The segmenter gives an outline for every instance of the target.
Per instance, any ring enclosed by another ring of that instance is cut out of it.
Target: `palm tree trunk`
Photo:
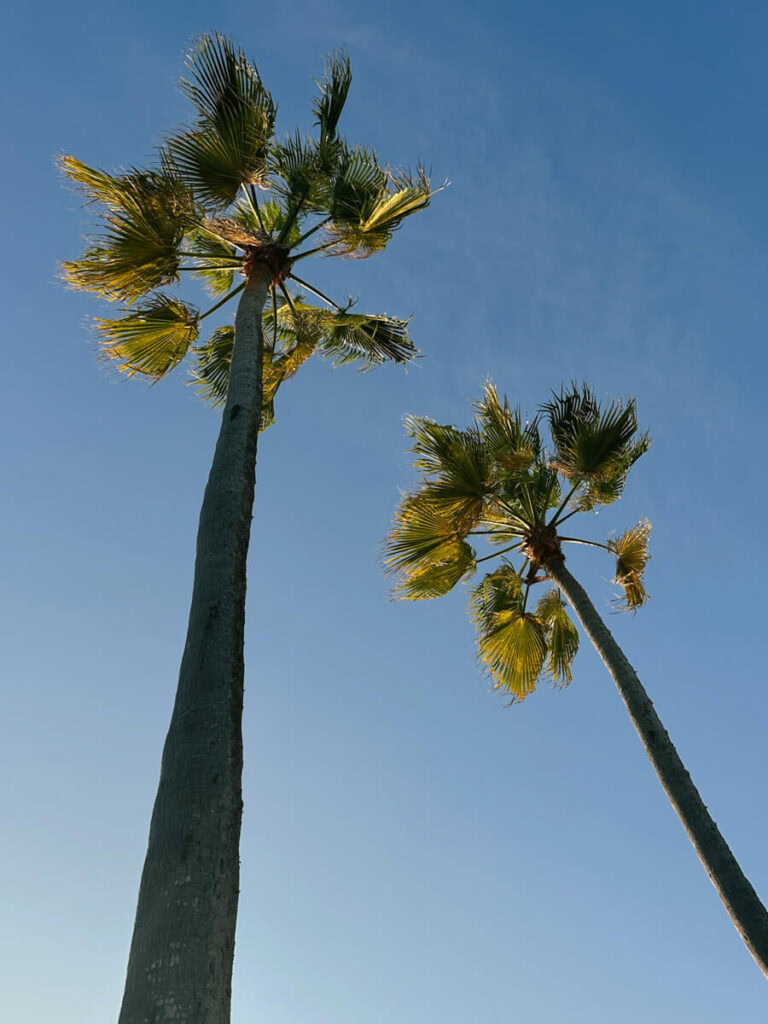
[[[119,1024],[229,1024],[231,981],[239,884],[239,842],[241,823],[243,656],[246,568],[254,492],[257,443],[262,401],[262,312],[269,286],[270,271],[262,264],[253,268],[238,306],[228,396],[200,515],[190,616],[174,709],[164,749],[159,786],[151,821],[148,847],[142,877]]]
[[[735,926],[763,973],[768,977],[768,913],[733,855],[702,800],[638,677],[597,612],[586,592],[565,566],[563,559],[553,559],[546,564],[549,575],[568,600],[613,678],[652,764],[696,851]]]

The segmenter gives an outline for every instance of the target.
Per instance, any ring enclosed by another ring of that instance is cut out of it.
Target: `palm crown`
[[[480,563],[501,557],[501,563],[471,590],[470,611],[477,629],[479,657],[498,687],[507,690],[515,701],[527,697],[545,671],[555,683],[566,684],[571,681],[571,664],[578,648],[578,634],[557,588],[548,589],[533,609],[529,604],[530,587],[547,580],[547,562],[560,556],[563,543],[587,544],[610,551],[616,558],[614,582],[623,589],[622,606],[635,611],[647,598],[642,575],[648,559],[649,524],[646,520],[605,544],[561,534],[561,526],[573,516],[619,499],[630,467],[649,448],[648,434],[639,434],[634,400],[614,402],[602,408],[589,388],[572,386],[553,396],[529,422],[488,383],[476,408],[476,422],[465,431],[421,417],[408,417],[405,425],[413,441],[414,464],[422,473],[419,485],[400,502],[386,545],[386,568],[401,578],[395,594],[410,600],[438,597],[474,575]],[[480,540],[499,549],[478,559],[473,545]],[[551,444],[543,444],[541,424],[548,424]],[[506,556],[517,551],[522,560],[517,569]]]
[[[353,300],[338,304],[294,273],[296,263],[315,254],[363,258],[383,249],[406,217],[426,207],[434,193],[421,166],[415,174],[389,169],[370,149],[348,144],[336,131],[352,79],[348,58],[340,53],[330,57],[313,108],[317,135],[275,138],[276,106],[253,64],[222,35],[202,35],[186,58],[189,75],[180,85],[197,109],[195,123],[165,140],[156,169],[130,169],[116,176],[94,169],[69,155],[60,158],[61,169],[101,211],[103,233],[91,241],[80,259],[62,264],[67,283],[125,305],[120,317],[95,319],[104,352],[123,372],[159,379],[192,354],[191,378],[202,398],[217,406],[225,401],[234,337],[233,326],[221,327],[200,341],[201,322],[246,287],[234,278],[257,263],[265,263],[271,276],[271,300],[264,313],[264,399],[261,428],[273,421],[275,392],[316,351],[336,363],[356,362],[365,369],[389,361],[403,364],[415,355],[406,320],[352,312]],[[217,302],[205,312],[159,289],[179,282],[184,271],[200,278]],[[306,292],[322,302],[322,307],[305,301]]]

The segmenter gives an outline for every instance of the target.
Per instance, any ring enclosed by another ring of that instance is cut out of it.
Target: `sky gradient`
[[[57,260],[76,256],[89,217],[55,174],[53,155],[64,151],[108,170],[151,159],[155,145],[190,112],[175,84],[190,37],[218,28],[251,54],[279,103],[279,131],[310,127],[313,84],[330,49],[347,46],[355,78],[340,129],[395,164],[423,163],[452,184],[370,261],[317,261],[311,279],[336,296],[360,295],[360,310],[413,316],[412,335],[426,357],[412,367],[361,374],[312,361],[277,397],[277,419],[260,443],[247,610],[244,827],[233,1024],[717,1024],[764,1019],[766,984],[734,930],[655,777],[608,675],[584,639],[568,690],[541,688],[521,706],[506,710],[478,668],[463,594],[416,604],[392,602],[378,547],[400,492],[412,482],[401,420],[411,412],[464,426],[485,378],[530,412],[564,381],[587,379],[602,397],[632,394],[654,444],[632,472],[623,500],[581,527],[597,541],[648,516],[654,524],[648,582],[653,601],[636,615],[609,618],[726,839],[759,893],[768,898],[765,756],[768,738],[764,629],[766,381],[768,141],[763,127],[768,19],[765,5],[565,3],[287,3],[274,10],[184,2],[56,6],[46,1],[7,14],[10,44],[4,62],[7,356],[3,416],[0,771],[2,1016],[16,1024],[103,1024],[117,1017],[148,824],[185,633],[199,505],[219,424],[177,374],[153,388],[117,379],[96,357],[85,319],[104,308],[57,281]],[[611,614],[610,561],[590,549],[568,557],[599,609]]]

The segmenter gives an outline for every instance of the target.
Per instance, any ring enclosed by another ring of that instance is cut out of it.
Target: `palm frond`
[[[569,616],[559,591],[555,588],[551,588],[542,596],[537,605],[536,614],[545,627],[547,635],[547,669],[553,681],[564,686],[572,680],[571,665],[578,650],[579,642],[579,634]]]
[[[260,204],[259,210],[267,241],[280,234],[285,226],[288,216],[281,204],[274,200],[269,200]],[[238,200],[231,214],[231,219],[253,237],[263,237],[259,221],[254,209],[247,203]],[[300,236],[300,227],[294,222],[282,244],[289,248],[296,244]]]
[[[402,172],[394,174],[379,167],[374,154],[361,150],[351,155],[349,163],[343,167],[334,185],[330,212],[334,220],[327,230],[327,238],[335,244],[328,250],[329,254],[365,258],[385,248],[394,233],[406,218],[428,206],[432,196],[444,188],[432,189],[425,171],[421,166],[415,176]]]
[[[411,573],[452,560],[458,540],[454,522],[420,493],[405,496],[396,510],[392,529],[384,542],[385,568],[388,573]]]
[[[504,566],[489,575],[471,592],[470,609],[477,631],[477,644],[480,660],[498,687],[507,690],[519,701],[533,692],[544,667],[547,650],[545,627],[538,617],[524,611],[524,598],[521,580],[511,566]]]
[[[198,211],[192,196],[180,179],[166,172],[133,170],[124,175],[114,176],[93,169],[72,157],[62,157],[59,162],[63,172],[78,184],[89,200],[101,202],[105,208],[100,218],[105,233],[96,237],[79,260],[65,261],[62,265],[64,279],[74,288],[91,291],[110,300],[119,299],[130,302],[154,288],[172,283],[178,279],[179,249],[185,233],[194,224]]]
[[[374,151],[366,147],[359,146],[351,148],[344,146],[332,183],[329,198],[328,213],[338,225],[358,225],[374,209],[377,202],[386,189],[388,179],[386,170],[381,166]]]
[[[470,530],[480,519],[491,490],[489,479],[489,460],[480,434],[475,430],[460,431],[425,418],[410,416],[406,418],[406,429],[414,442],[410,450],[415,456],[414,465],[425,472],[430,499],[455,521],[462,532]]]
[[[120,319],[95,318],[95,324],[100,335],[103,352],[111,360],[118,362],[120,370],[130,376],[138,373],[158,380],[181,362],[198,335],[198,313],[196,309],[175,298],[157,293]]]
[[[544,521],[547,510],[559,503],[560,489],[556,471],[538,460],[529,471],[510,473],[500,481],[497,487],[498,496],[508,510],[514,513],[532,526],[536,523]]]
[[[492,382],[485,382],[483,399],[475,406],[479,426],[492,459],[502,475],[529,470],[541,451],[541,442],[536,419],[531,423],[524,423],[519,408],[511,410],[506,397],[501,401]]]
[[[269,146],[274,130],[276,107],[255,66],[223,36],[215,34],[200,36],[185,60],[191,76],[181,81],[181,88],[197,107],[198,121],[193,127],[170,138],[167,143],[168,154],[180,174],[206,205],[221,208],[232,204],[242,184],[266,185]]]
[[[385,315],[358,314],[345,311],[325,315],[325,335],[321,350],[323,354],[331,358],[336,366],[354,362],[361,364],[361,369],[369,369],[387,362],[404,364],[416,356],[416,349],[408,334],[408,320],[401,320]]]
[[[556,452],[555,467],[572,481],[612,481],[612,488],[608,488],[607,497],[623,483],[622,479],[631,465],[649,447],[650,440],[647,434],[634,441],[638,428],[635,403],[632,399],[627,401],[615,400],[603,410],[588,387],[572,385],[570,389],[562,391],[542,407],[549,420],[551,433]]]
[[[626,610],[636,611],[649,597],[643,581],[643,573],[650,558],[648,547],[652,528],[649,520],[643,520],[636,526],[626,531],[620,538],[609,540],[608,545],[616,555],[616,568],[613,582],[623,589],[623,598],[620,604]]]
[[[299,368],[313,353],[317,344],[317,338],[281,328],[277,337],[283,347],[276,354],[271,345],[273,334],[271,311],[263,316],[264,349],[263,354],[263,389],[261,431],[274,422],[274,399],[280,385],[295,375]],[[223,405],[226,400],[234,341],[234,328],[230,325],[217,329],[208,341],[195,347],[190,382],[204,401],[215,407]]]
[[[209,340],[193,348],[193,360],[189,382],[203,401],[215,408],[223,406],[226,401],[234,342],[234,326],[226,325],[216,330]]]
[[[475,569],[475,553],[469,544],[455,538],[441,545],[441,558],[402,574],[404,580],[395,590],[396,596],[409,600],[431,599],[445,595],[451,590],[464,578],[472,574]]]
[[[268,243],[271,239],[263,233],[257,223],[254,223],[255,218],[246,218],[240,210],[240,215],[231,217],[220,215],[206,217],[202,226],[212,234],[242,249],[249,247],[257,247]]]
[[[209,232],[196,230],[185,238],[185,245],[188,251],[195,255],[196,262],[202,267],[193,274],[204,281],[207,290],[212,296],[218,297],[226,294],[232,289],[237,266],[232,262],[237,255],[234,247]]]
[[[383,315],[352,313],[344,309],[323,309],[296,299],[293,304],[295,312],[284,307],[282,313],[283,318],[294,322],[298,329],[317,337],[320,341],[319,352],[324,356],[332,359],[335,367],[354,362],[361,364],[361,369],[369,369],[387,362],[405,363],[416,355],[416,350],[408,334],[408,322]]]
[[[327,62],[323,79],[318,84],[320,93],[313,105],[316,123],[320,129],[322,143],[329,139],[335,139],[339,119],[346,101],[352,78],[349,59],[345,52],[332,53]]]

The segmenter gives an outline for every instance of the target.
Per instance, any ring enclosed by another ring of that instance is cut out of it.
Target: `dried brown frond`
[[[205,219],[204,226],[214,234],[242,248],[262,246],[271,242],[271,238],[257,229],[249,229],[232,218],[221,216],[210,216]]]

